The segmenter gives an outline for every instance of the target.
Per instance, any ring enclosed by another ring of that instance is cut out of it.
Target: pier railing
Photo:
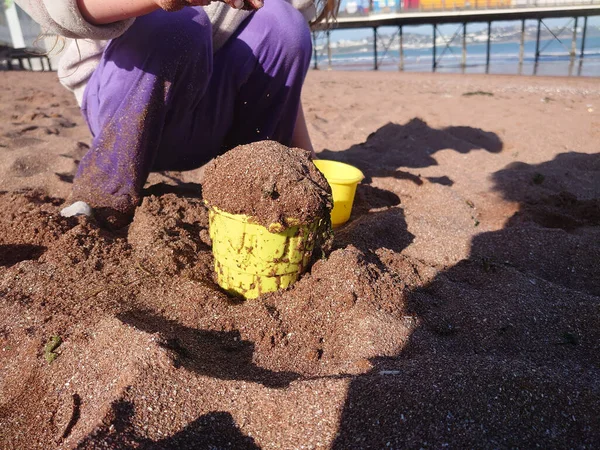
[[[600,0],[380,0],[362,0],[362,4],[358,4],[361,0],[347,2],[346,7],[338,12],[338,18],[357,18],[391,14],[422,12],[440,12],[509,9],[546,8],[572,6],[600,5]]]
[[[362,14],[341,14],[334,24],[320,25],[313,29],[313,69],[319,69],[319,56],[326,56],[328,68],[332,68],[332,50],[330,35],[332,30],[369,28],[373,29],[373,69],[377,71],[396,37],[399,44],[399,57],[398,70],[405,70],[403,35],[403,26],[428,25],[432,27],[432,72],[437,70],[444,55],[456,38],[462,37],[462,49],[461,66],[463,73],[467,65],[467,24],[479,22],[487,23],[485,72],[489,73],[492,36],[492,22],[497,21],[521,21],[518,73],[522,74],[526,31],[525,20],[537,20],[536,39],[533,74],[537,74],[539,61],[547,46],[540,47],[540,38],[544,26],[553,38],[565,46],[559,37],[562,32],[570,28],[568,24],[558,34],[554,33],[543,20],[553,18],[568,18],[574,24],[572,28],[571,44],[567,54],[570,58],[569,75],[573,74],[575,60],[579,54],[579,66],[577,74],[581,75],[585,49],[589,16],[600,16],[600,0],[472,0],[472,4],[462,0],[399,0],[408,4],[399,3],[400,12],[390,12],[386,10],[372,11]],[[444,24],[456,24],[459,28],[450,40],[445,39],[438,27]],[[391,38],[384,38],[378,34],[379,27],[395,27],[396,31]],[[439,3],[453,7],[439,10],[425,9],[425,6],[433,8]],[[318,35],[325,36],[326,42],[324,46],[317,45]],[[442,52],[438,53],[439,37],[442,42]],[[398,0],[380,0],[388,5]],[[378,47],[382,47],[383,52],[378,55]],[[319,46],[323,52],[319,55]],[[581,43],[577,45],[578,38]]]

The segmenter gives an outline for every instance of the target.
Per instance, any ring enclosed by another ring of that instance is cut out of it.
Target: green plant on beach
[[[62,343],[62,340],[60,336],[52,336],[49,340],[44,347],[44,356],[49,365],[58,357],[58,353],[55,352]]]

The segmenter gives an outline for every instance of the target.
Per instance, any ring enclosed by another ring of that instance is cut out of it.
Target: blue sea
[[[600,77],[600,35],[586,38],[584,58],[580,60],[581,39],[577,39],[577,55],[572,65],[569,54],[572,40],[566,39],[561,42],[554,40],[540,40],[540,57],[535,74],[554,76],[579,76]],[[489,74],[519,74],[519,42],[492,42],[490,49],[490,61]],[[374,67],[372,44],[349,51],[332,50],[331,69],[352,70],[368,70]],[[433,50],[431,46],[423,48],[404,48],[404,70],[414,72],[432,71]],[[453,45],[446,49],[444,45],[438,45],[436,55],[437,63],[436,72],[461,73],[462,49],[460,45]],[[486,55],[487,43],[468,43],[465,73],[486,73]],[[399,70],[399,49],[391,49],[386,52],[382,47],[378,51],[379,70],[394,71]],[[522,75],[534,75],[535,57],[535,41],[525,41]],[[318,64],[320,69],[327,69],[329,65],[326,49],[318,53]]]

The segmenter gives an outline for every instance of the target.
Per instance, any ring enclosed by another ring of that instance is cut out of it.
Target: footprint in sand
[[[2,136],[8,140],[8,141],[4,147],[11,149],[17,149],[21,148],[35,145],[43,141],[34,137],[24,136],[31,131],[36,131],[39,127],[36,125],[28,125],[23,127],[18,130],[6,132]]]
[[[41,140],[36,138],[30,137],[21,136],[10,139],[5,146],[8,150],[18,149],[27,147],[31,147],[38,144],[44,142]]]
[[[48,166],[47,161],[43,158],[38,155],[26,155],[18,158],[14,161],[9,170],[10,173],[17,177],[30,177],[37,174],[47,170]]]

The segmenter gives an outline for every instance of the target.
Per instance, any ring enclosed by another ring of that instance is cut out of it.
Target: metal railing
[[[600,0],[415,0],[388,0],[387,5],[383,7],[379,6],[381,2],[375,1],[360,0],[360,5],[356,2],[348,2],[345,9],[339,11],[338,18],[357,18],[395,14],[423,12],[470,11],[505,9],[544,8],[572,6],[581,6],[600,5]]]
[[[405,71],[403,28],[407,26],[428,25],[432,27],[432,37],[428,42],[420,43],[421,48],[431,48],[431,68],[434,72],[443,66],[439,65],[447,51],[458,58],[452,47],[458,39],[462,47],[460,54],[460,69],[464,73],[467,66],[467,24],[474,22],[487,22],[487,31],[478,42],[485,45],[485,73],[490,73],[492,34],[492,22],[510,20],[521,22],[518,55],[518,74],[523,74],[524,52],[527,31],[524,23],[528,20],[537,20],[537,29],[535,35],[535,51],[533,55],[533,75],[537,74],[539,64],[549,43],[542,44],[542,26],[547,32],[543,38],[558,41],[566,52],[560,55],[569,58],[569,75],[575,74],[575,63],[578,58],[577,75],[581,75],[585,53],[588,20],[589,16],[600,16],[600,0],[591,0],[582,5],[570,4],[561,6],[506,10],[473,10],[463,14],[439,12],[435,13],[376,15],[347,19],[332,28],[313,32],[313,69],[319,69],[319,61],[325,62],[328,69],[333,69],[333,54],[330,33],[336,29],[351,29],[363,28],[372,29],[373,35],[371,39],[363,39],[364,43],[356,43],[365,50],[370,47],[374,71],[378,70],[388,55],[392,45],[396,45],[398,70]],[[566,18],[570,21],[559,30],[553,31],[544,21],[549,18]],[[441,33],[438,27],[443,24],[459,25],[456,31],[449,40]],[[390,36],[381,36],[378,30],[381,26],[397,30]],[[566,31],[571,31],[571,42],[565,44],[560,36]],[[321,46],[318,42],[324,38],[326,42]],[[441,53],[436,52],[441,47]]]

